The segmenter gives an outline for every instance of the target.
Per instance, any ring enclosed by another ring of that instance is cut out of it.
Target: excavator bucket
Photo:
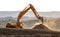
[[[28,10],[31,9],[36,17],[36,18],[41,20],[43,25],[43,17],[39,16],[38,12],[36,10],[32,4],[29,4],[25,9],[20,12],[17,18],[17,22],[18,23],[14,24],[7,23],[6,27],[10,27],[17,28],[22,28],[23,25],[21,21],[22,16],[27,13]]]

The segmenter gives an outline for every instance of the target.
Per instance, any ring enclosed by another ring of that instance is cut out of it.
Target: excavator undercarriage
[[[27,13],[28,10],[31,9],[36,17],[36,18],[41,20],[43,25],[43,17],[39,16],[38,12],[36,10],[32,4],[29,4],[25,9],[20,12],[17,18],[17,20],[16,24],[13,24],[7,23],[6,27],[15,28],[21,28],[22,30],[23,26],[22,28],[23,24],[21,20],[22,16],[26,13]]]

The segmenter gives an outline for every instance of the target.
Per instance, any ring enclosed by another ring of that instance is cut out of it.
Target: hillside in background
[[[56,18],[52,17],[44,17],[44,25],[46,25],[53,30],[57,30],[60,31],[60,17]],[[42,22],[34,17],[24,17],[23,16],[22,21],[24,23],[23,27],[26,29],[29,29],[37,23],[40,22]],[[7,28],[5,27],[7,23],[10,23],[15,24],[17,19],[18,18],[14,17],[9,16],[9,17],[0,18],[0,28]]]
[[[0,11],[0,18],[3,17],[12,16],[13,17],[17,17],[20,12],[21,11]],[[60,17],[60,11],[54,11],[50,12],[38,12],[40,16],[47,17]],[[35,15],[31,12],[33,11],[29,11],[23,16],[31,17],[35,17]]]

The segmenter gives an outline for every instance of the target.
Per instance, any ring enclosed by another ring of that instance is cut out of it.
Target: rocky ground
[[[60,32],[54,31],[43,30],[31,29],[18,29],[12,28],[14,29],[8,28],[0,28],[0,37],[60,37]]]

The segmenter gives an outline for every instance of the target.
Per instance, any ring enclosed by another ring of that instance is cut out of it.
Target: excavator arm
[[[33,12],[38,20],[40,17],[38,13],[32,4],[30,4],[30,7]]]
[[[32,4],[30,4],[30,7],[35,15],[37,19],[41,20],[42,22],[43,25],[43,17],[39,16],[38,12],[36,10]]]

